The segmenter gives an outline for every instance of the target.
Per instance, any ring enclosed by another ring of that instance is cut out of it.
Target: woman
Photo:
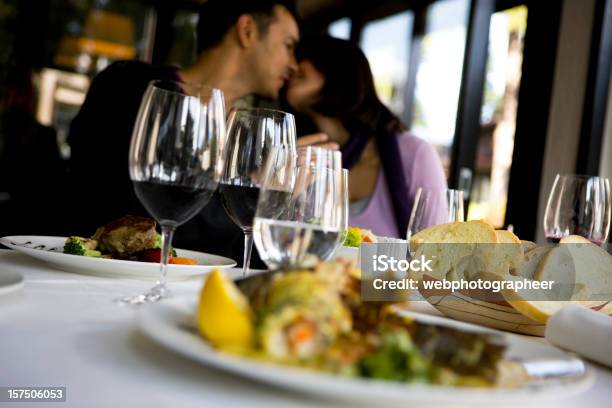
[[[350,42],[326,36],[305,39],[300,45],[298,73],[289,81],[286,92],[286,100],[290,107],[298,116],[298,125],[309,121],[312,126],[308,133],[314,131],[326,134],[330,141],[339,145],[343,155],[343,166],[349,170],[350,225],[371,229],[376,235],[405,238],[407,226],[416,193],[419,187],[436,188],[447,188],[444,173],[438,154],[428,143],[407,132],[405,126],[378,98],[367,58],[359,48]]]

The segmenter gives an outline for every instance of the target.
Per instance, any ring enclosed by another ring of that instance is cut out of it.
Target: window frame
[[[522,74],[519,92],[514,147],[508,187],[508,200],[505,219],[505,225],[513,225],[515,233],[523,239],[534,240],[539,227],[538,218],[539,199],[542,180],[546,142],[556,69],[556,60],[561,20],[562,2],[539,2],[535,0],[527,0],[523,3],[528,7],[528,13],[523,60]]]
[[[604,137],[606,116],[612,67],[612,0],[595,0],[595,10],[587,82],[583,107],[581,131],[576,162],[576,173],[598,176],[600,168],[602,146]]]

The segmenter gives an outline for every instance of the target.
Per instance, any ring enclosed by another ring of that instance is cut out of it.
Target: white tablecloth
[[[0,296],[0,386],[67,386],[67,401],[52,406],[87,407],[113,407],[126,406],[149,407],[255,407],[333,405],[338,407],[338,402],[328,402],[261,384],[205,367],[168,351],[149,340],[134,327],[134,309],[116,306],[111,300],[122,295],[138,293],[149,288],[152,282],[99,278],[56,271],[42,263],[11,251],[0,250],[0,273],[11,270],[21,273],[25,278],[25,287],[17,292]],[[589,391],[569,400],[557,401],[549,405],[557,408],[582,406],[591,408],[612,406],[612,370],[589,364],[596,374],[596,383]],[[203,283],[199,280],[171,283],[171,289],[176,295],[197,293]],[[19,403],[19,407],[40,407],[46,405],[39,403]]]

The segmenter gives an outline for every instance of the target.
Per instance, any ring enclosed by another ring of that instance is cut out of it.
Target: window
[[[471,200],[468,210],[468,219],[485,219],[498,229],[504,226],[508,192],[508,184],[513,155],[519,85],[521,80],[524,40],[527,22],[527,7],[521,6],[495,13],[492,17],[490,25],[489,46],[484,97],[481,113],[481,129],[476,156],[474,183],[472,187]]]
[[[451,149],[454,137],[458,102],[461,83],[467,28],[469,5],[468,0],[444,0],[432,4],[428,10],[426,21],[426,29],[421,44],[421,56],[417,71],[412,126],[412,132],[431,143],[439,153],[447,175],[450,163]]]
[[[350,39],[351,25],[351,20],[348,18],[343,18],[336,21],[329,25],[328,30],[328,34],[333,37],[348,40]]]
[[[382,101],[396,114],[400,117],[404,116],[406,84],[409,61],[409,51],[413,22],[413,14],[410,10],[366,24],[362,31],[361,46],[369,61],[373,74],[377,92]]]
[[[46,40],[48,53],[43,68],[35,77],[35,82],[38,86],[36,116],[39,122],[45,125],[54,127],[57,133],[58,145],[63,158],[69,158],[70,152],[66,139],[71,121],[78,112],[87,92],[91,78],[116,60],[135,59],[147,60],[150,56],[153,39],[152,26],[155,20],[153,8],[144,4],[114,0],[102,0],[95,2],[84,2],[52,0],[50,6],[53,11],[49,17],[49,35]]]
[[[150,53],[153,38],[148,31],[152,19],[151,8],[140,3],[122,2],[115,0],[101,0],[93,3],[87,2],[65,2],[57,0],[52,0],[51,8],[55,11],[50,17],[50,24],[55,35],[57,35],[57,52],[53,57],[52,65],[57,68],[93,76],[114,61],[130,59],[146,59]]]

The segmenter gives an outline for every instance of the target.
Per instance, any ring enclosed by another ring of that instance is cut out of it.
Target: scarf
[[[413,201],[408,192],[409,181],[404,174],[402,158],[399,149],[397,135],[390,133],[383,133],[376,136],[376,142],[389,189],[397,227],[401,238],[406,231],[410,215],[413,205]],[[367,145],[369,138],[361,132],[353,131],[349,140],[341,149],[343,167],[350,170],[360,159]]]

